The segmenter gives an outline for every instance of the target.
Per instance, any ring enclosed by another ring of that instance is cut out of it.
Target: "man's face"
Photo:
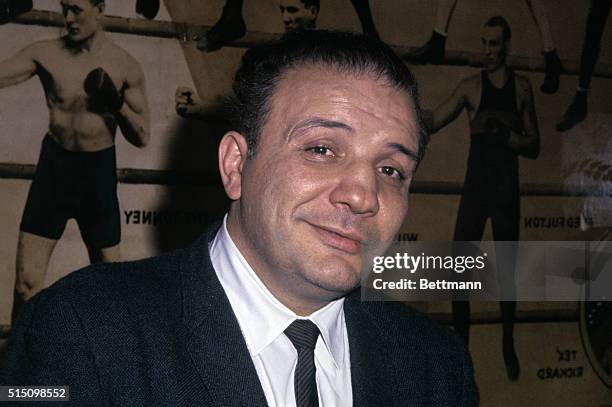
[[[498,26],[490,27],[486,25],[483,29],[482,40],[484,59],[484,66],[487,71],[491,72],[496,70],[505,64],[507,48],[507,43],[503,38],[503,29]]]
[[[99,28],[98,18],[102,15],[104,7],[102,2],[95,6],[88,0],[62,0],[61,2],[63,17],[64,15],[68,37],[74,42],[81,42],[90,38]]]
[[[270,115],[262,130],[253,158],[243,163],[239,193],[229,194],[235,201],[230,212],[229,230],[246,259],[270,290],[286,305],[298,299],[304,303],[320,306],[351,291],[360,284],[360,271],[371,267],[372,258],[383,253],[398,231],[407,212],[409,187],[415,167],[418,148],[418,129],[413,102],[408,94],[368,75],[353,75],[317,67],[303,67],[288,71],[278,84],[271,101]]]
[[[301,0],[280,0],[280,9],[284,25],[286,31],[299,31],[307,29],[314,29],[316,24],[316,20],[318,12],[315,6],[305,6]]]

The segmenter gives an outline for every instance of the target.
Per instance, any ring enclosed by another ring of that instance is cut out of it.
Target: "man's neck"
[[[509,75],[509,71],[507,66],[505,63],[491,71],[487,71],[487,75],[490,81],[494,86],[498,88],[502,88],[506,83]]]
[[[91,54],[96,52],[103,48],[104,44],[106,41],[106,36],[102,30],[97,30],[96,32],[86,39],[82,41],[78,42],[72,42],[68,37],[66,41],[68,47],[77,52],[86,52]]]

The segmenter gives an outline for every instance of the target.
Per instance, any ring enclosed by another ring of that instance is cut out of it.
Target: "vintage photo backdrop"
[[[174,22],[178,37],[109,32],[110,38],[136,58],[144,69],[151,119],[151,143],[139,150],[117,135],[118,189],[122,228],[121,251],[123,259],[138,259],[184,245],[197,235],[202,226],[225,211],[226,203],[216,169],[216,147],[224,126],[213,120],[204,121],[181,118],[175,111],[174,92],[179,85],[194,88],[211,112],[227,94],[244,47],[228,47],[206,55],[195,47],[201,33],[185,27],[212,26],[223,8],[224,0],[165,0],[154,22]],[[550,96],[540,92],[542,57],[538,31],[525,2],[497,0],[459,0],[450,25],[446,48],[450,56],[478,55],[481,50],[481,26],[488,17],[502,14],[509,22],[513,31],[510,54],[523,62],[519,73],[528,77],[533,87],[541,139],[541,153],[537,160],[520,159],[521,203],[520,234],[522,240],[598,240],[606,225],[606,207],[612,209],[609,196],[588,199],[598,210],[593,227],[586,231],[580,229],[580,215],[587,200],[584,192],[591,185],[608,192],[612,179],[577,163],[593,160],[604,173],[612,162],[610,141],[612,116],[612,26],[604,30],[597,74],[591,83],[588,118],[571,130],[560,134],[554,127],[571,101],[577,85],[576,69],[582,46],[590,0],[543,0],[559,55],[573,73],[562,75],[559,92]],[[483,405],[609,405],[612,401],[611,373],[602,369],[592,348],[585,321],[594,311],[574,302],[518,303],[515,343],[522,370],[517,382],[507,380],[501,352],[501,326],[497,303],[473,303],[470,349],[473,357]],[[19,224],[43,136],[47,131],[48,113],[40,81],[36,77],[25,83],[0,90],[0,275],[0,325],[9,325]],[[451,240],[469,151],[469,125],[466,113],[433,137],[427,156],[415,177],[410,213],[398,240]],[[416,47],[428,40],[433,26],[437,1],[395,0],[370,0],[371,9],[381,39],[397,47]],[[432,109],[444,100],[463,78],[478,72],[478,67],[455,64],[413,66],[413,70],[419,82],[423,107]],[[51,258],[46,284],[50,284],[75,269],[88,265],[87,254],[76,225],[70,221]],[[248,32],[244,46],[252,39],[260,39],[284,31],[277,0],[245,0],[243,12]],[[62,28],[41,23],[24,25],[23,21],[0,26],[0,59],[7,58],[34,41],[60,36]],[[317,27],[358,31],[362,28],[349,0],[322,0]],[[106,0],[106,15],[143,20],[134,10],[135,1]],[[444,323],[450,323],[450,306],[446,303],[419,303],[413,305]],[[59,0],[34,0],[36,11],[60,12]],[[600,325],[611,327],[609,306],[597,307]],[[484,240],[492,239],[490,224],[486,227]]]

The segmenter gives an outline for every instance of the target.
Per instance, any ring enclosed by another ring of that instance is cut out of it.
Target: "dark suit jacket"
[[[135,262],[95,265],[71,274],[33,298],[26,306],[9,342],[9,348],[0,373],[0,385],[70,385],[70,399],[75,405],[172,406],[266,406],[266,400],[237,321],[210,261],[207,244],[218,229],[215,224],[190,247],[158,257]],[[361,302],[359,291],[346,297],[344,308],[349,339],[354,406],[470,406],[479,404],[470,359],[459,340],[423,316],[400,304],[385,302]]]

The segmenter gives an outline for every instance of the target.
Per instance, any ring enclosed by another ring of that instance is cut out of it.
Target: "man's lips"
[[[310,224],[320,237],[322,242],[326,245],[349,254],[359,254],[361,251],[362,245],[365,241],[364,237],[356,233],[343,231],[333,228]]]

